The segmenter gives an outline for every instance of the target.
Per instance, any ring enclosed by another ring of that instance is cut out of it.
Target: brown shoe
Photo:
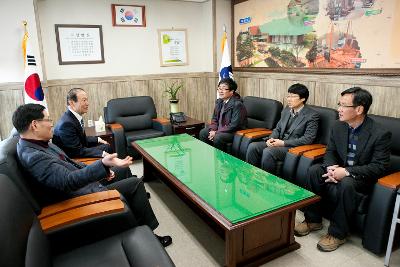
[[[321,238],[317,245],[318,249],[325,252],[328,252],[336,250],[338,247],[346,242],[346,238],[342,239],[337,238],[329,234],[327,234]]]
[[[294,234],[297,236],[303,236],[307,235],[311,232],[314,231],[321,230],[323,226],[322,223],[309,223],[305,221],[304,221],[301,223],[296,225],[294,229]]]

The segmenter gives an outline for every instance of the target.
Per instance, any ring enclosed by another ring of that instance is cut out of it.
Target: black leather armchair
[[[320,118],[319,123],[317,138],[314,144],[295,147],[290,149],[286,155],[285,159],[283,163],[282,172],[281,176],[285,179],[292,182],[296,183],[304,188],[304,182],[300,179],[295,179],[295,177],[305,177],[306,173],[296,173],[296,171],[302,171],[306,172],[308,167],[297,168],[298,163],[300,158],[302,154],[308,151],[316,149],[321,149],[325,148],[329,140],[330,136],[331,129],[334,123],[338,118],[338,113],[336,110],[329,108],[310,105],[308,106],[313,109],[318,113]],[[309,162],[304,160],[299,164],[306,164]]]
[[[47,235],[51,243],[58,243],[58,240],[65,240],[56,248],[60,250],[65,250],[74,245],[81,244],[127,230],[136,225],[136,221],[127,204],[121,201],[118,192],[118,196],[111,195],[109,196],[103,194],[111,191],[96,193],[84,196],[84,200],[78,201],[80,197],[71,199],[71,202],[66,201],[48,206],[44,207],[40,202],[40,197],[34,194],[31,188],[32,186],[29,181],[29,175],[23,171],[23,168],[19,162],[16,150],[16,146],[20,136],[12,136],[0,142],[0,173],[8,176],[11,181],[15,184],[23,196],[28,202],[37,216],[38,216]],[[115,204],[116,200],[120,201],[121,207],[111,210],[109,204]],[[73,210],[80,213],[82,217],[65,216]],[[113,200],[107,204],[103,202]],[[86,238],[80,238],[83,234]],[[50,220],[51,224],[47,224]]]
[[[157,119],[157,115],[155,106],[153,100],[150,96],[138,96],[136,97],[121,98],[109,100],[104,110],[105,121],[111,129],[114,135],[115,148],[119,157],[124,157],[128,155],[134,156],[138,156],[138,154],[133,148],[131,144],[133,141],[163,136],[172,134],[172,128],[168,119]]]
[[[372,193],[369,195],[359,195],[361,201],[352,225],[353,229],[361,234],[363,247],[376,254],[380,254],[385,251],[388,239],[395,200],[397,191],[400,187],[400,139],[397,137],[400,136],[400,119],[375,115],[368,115],[373,119],[382,125],[386,129],[392,133],[391,147],[390,166],[387,172],[390,175],[380,178],[374,186]],[[325,148],[321,148],[306,152],[302,155],[299,161],[297,173],[294,179],[301,180],[294,183],[303,184],[307,176],[307,171],[310,166],[321,161],[325,153]],[[329,213],[325,216],[329,217]]]
[[[245,160],[247,149],[250,143],[259,140],[263,137],[267,136],[272,133],[272,130],[276,125],[280,118],[280,115],[283,108],[282,103],[276,100],[250,96],[245,96],[243,102],[247,111],[247,123],[248,121],[247,129],[236,132],[234,138],[232,146],[232,154],[240,159]]]
[[[0,246],[0,266],[5,267],[48,267],[53,266],[57,267],[66,266],[95,266],[99,267],[104,266],[174,266],[173,262],[152,232],[147,226],[141,226],[82,247],[78,247],[68,252],[56,255],[52,251],[52,247],[50,247],[46,236],[42,230],[39,222],[32,207],[9,178],[1,173],[0,178],[0,194],[3,198],[0,202],[0,235],[2,239]]]

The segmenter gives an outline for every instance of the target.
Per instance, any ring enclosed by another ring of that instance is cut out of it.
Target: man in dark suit
[[[89,103],[87,94],[82,88],[72,88],[67,95],[67,111],[62,116],[55,126],[54,131],[53,143],[60,147],[69,157],[103,157],[107,153],[113,153],[109,143],[99,137],[90,137],[86,136],[84,128],[83,115],[88,112]]]
[[[247,114],[246,109],[239,94],[236,93],[237,85],[235,81],[230,78],[224,78],[219,81],[218,86],[218,93],[219,97],[216,101],[212,119],[210,124],[200,131],[199,139],[221,150],[226,151],[227,145],[228,143],[232,143],[234,137],[234,133],[238,130],[245,129],[247,122]]]
[[[384,129],[366,115],[372,102],[372,97],[369,92],[358,87],[353,87],[342,92],[338,105],[339,119],[333,127],[323,163],[315,165],[309,169],[308,189],[321,196],[323,201],[329,203],[332,207],[330,224],[327,235],[323,236],[318,243],[317,248],[323,251],[333,251],[346,242],[346,238],[349,233],[349,226],[359,205],[360,194],[369,194],[378,178],[384,176],[390,162],[390,143],[391,133]],[[295,226],[295,234],[302,237],[313,231],[322,229],[320,204],[318,203],[305,208],[305,221]]]
[[[12,120],[15,127],[20,135],[20,139],[17,146],[17,151],[20,162],[25,169],[31,176],[29,182],[35,195],[39,197],[39,201],[42,205],[46,205],[73,197],[106,190],[111,189],[116,189],[124,196],[136,220],[138,225],[147,225],[153,230],[158,226],[158,222],[151,207],[146,194],[142,179],[134,178],[129,178],[115,182],[107,186],[103,186],[99,181],[104,179],[111,180],[115,177],[114,173],[109,167],[116,167],[127,168],[132,162],[132,158],[119,159],[116,154],[108,154],[92,164],[87,166],[81,163],[75,162],[71,159],[59,148],[49,141],[52,137],[52,131],[53,123],[44,107],[38,104],[27,104],[21,106],[14,112]],[[161,243],[166,247],[173,242],[170,236],[158,237]]]
[[[287,152],[290,147],[311,144],[315,139],[317,134],[319,117],[318,113],[305,105],[309,95],[307,87],[301,84],[295,84],[289,87],[287,98],[288,106],[282,111],[280,119],[276,127],[266,141],[254,142],[249,145],[246,156],[246,161],[253,165],[261,168],[270,173],[276,173],[276,162],[284,160]]]

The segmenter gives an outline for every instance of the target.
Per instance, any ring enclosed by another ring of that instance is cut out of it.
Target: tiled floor
[[[160,222],[160,226],[155,231],[161,235],[168,234],[173,237],[173,244],[167,248],[167,251],[176,265],[177,266],[222,266],[224,261],[224,241],[206,224],[164,184],[158,181],[146,183],[146,187],[152,196],[150,200],[153,208]],[[354,236],[350,237],[347,243],[334,252],[324,253],[317,250],[316,245],[320,237],[325,233],[328,222],[324,221],[324,229],[301,238],[296,238],[296,241],[301,244],[301,248],[278,258],[261,266],[294,266],[298,267],[303,266],[338,266],[343,267],[358,266],[362,267],[383,266],[384,256],[379,257],[362,248],[360,237]],[[391,262],[391,266],[400,266],[400,249],[392,253]],[[137,161],[132,167],[132,171],[140,177],[143,171],[141,162]],[[297,223],[303,220],[302,212],[298,212],[296,218]]]

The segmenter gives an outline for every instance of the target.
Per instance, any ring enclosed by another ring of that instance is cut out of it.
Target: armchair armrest
[[[232,145],[232,154],[237,157],[243,159],[245,159],[241,155],[240,149],[243,138],[245,135],[254,132],[256,132],[264,130],[268,130],[269,129],[261,128],[252,128],[250,129],[245,129],[237,131],[235,133]]]
[[[288,153],[295,154],[293,155],[300,156],[304,154],[304,153],[309,151],[326,147],[325,145],[321,144],[312,144],[308,145],[304,145],[291,148],[288,151]]]
[[[388,188],[395,189],[397,189],[396,190],[400,188],[400,172],[396,172],[396,173],[391,174],[383,177],[378,180],[378,184],[379,184]]]
[[[120,193],[116,190],[110,190],[84,195],[73,198],[57,203],[44,207],[38,217],[40,219],[41,219],[60,213],[73,209],[90,204],[102,202],[111,200],[120,199]]]
[[[118,155],[119,157],[124,158],[127,154],[126,147],[127,147],[125,135],[123,126],[121,124],[117,123],[113,123],[111,124],[107,124],[107,128],[108,126],[112,132],[114,136],[114,139],[115,151]]]
[[[241,130],[239,134],[235,134],[233,142],[232,152],[234,156],[238,157],[240,159],[245,160],[248,147],[252,142],[257,141],[261,138],[270,135],[273,131],[265,128],[252,128],[254,129],[249,129]]]
[[[78,161],[85,164],[85,165],[89,165],[100,159],[101,158],[97,158],[92,157],[88,158],[73,158],[73,160]]]
[[[238,135],[242,136],[249,133],[261,131],[265,130],[269,130],[270,129],[262,128],[250,128],[252,129],[247,129],[236,131],[235,134]]]
[[[248,133],[247,132],[244,136],[250,139],[255,139],[265,137],[271,134],[272,132],[272,130],[266,129],[262,129],[264,130],[252,132]]]
[[[326,151],[326,147],[321,148],[317,149],[316,149],[303,153],[303,156],[310,159],[314,160],[320,158],[324,156]]]
[[[305,145],[289,148],[288,153],[286,155],[283,163],[281,177],[289,181],[297,183],[296,182],[296,173],[298,168],[298,164],[300,160],[300,158],[304,153],[317,149],[324,148],[325,146],[326,145],[318,144],[313,144],[309,145]]]
[[[152,119],[153,124],[153,128],[157,130],[163,131],[165,135],[171,135],[172,133],[172,126],[169,119],[163,118],[154,118],[156,119]]]
[[[96,203],[94,203],[72,209],[46,217],[40,220],[40,223],[44,232],[47,232],[64,226],[70,224],[80,221],[85,220],[103,215],[120,212],[124,211],[124,203],[119,199],[110,200]]]

